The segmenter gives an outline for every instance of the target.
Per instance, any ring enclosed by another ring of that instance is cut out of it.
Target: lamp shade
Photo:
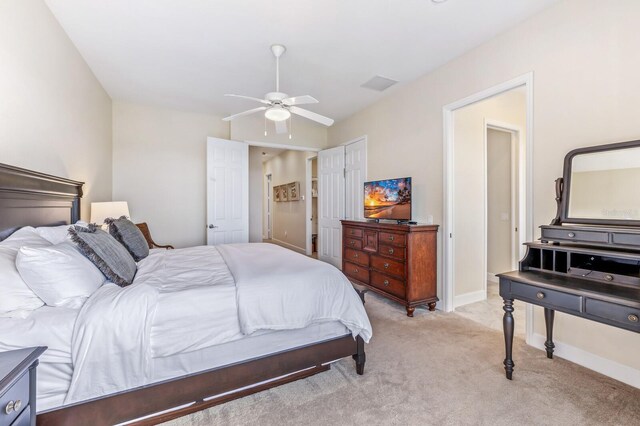
[[[116,219],[122,216],[130,217],[128,205],[127,201],[116,201],[112,202],[97,202],[91,203],[91,223],[102,224],[108,218],[114,218]]]

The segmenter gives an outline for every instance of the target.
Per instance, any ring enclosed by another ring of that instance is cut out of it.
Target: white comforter
[[[334,267],[271,244],[241,244],[214,247],[205,246],[154,253],[141,262],[133,284],[124,289],[108,283],[94,293],[81,309],[74,330],[71,349],[74,371],[65,404],[103,395],[149,383],[153,374],[151,361],[155,357],[190,351],[235,340],[260,330],[277,330],[301,328],[316,322],[341,321],[355,336],[360,335],[367,343],[372,335],[371,326],[361,301],[344,275]]]

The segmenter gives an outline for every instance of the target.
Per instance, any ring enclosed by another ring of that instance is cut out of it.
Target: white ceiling
[[[251,101],[223,98],[224,92],[260,97],[274,89],[275,61],[268,47],[275,43],[285,44],[288,50],[281,59],[281,90],[291,95],[312,95],[321,102],[307,108],[338,120],[346,117],[411,81],[482,43],[559,0],[452,0],[439,4],[426,0],[59,0],[45,0],[52,11],[108,93],[114,99],[217,114],[223,116],[256,106]],[[397,85],[381,93],[359,87],[376,74],[400,81]]]

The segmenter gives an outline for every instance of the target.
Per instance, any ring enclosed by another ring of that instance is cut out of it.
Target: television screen
[[[407,220],[411,220],[411,177],[367,182],[364,185],[364,214],[365,218],[378,219]]]

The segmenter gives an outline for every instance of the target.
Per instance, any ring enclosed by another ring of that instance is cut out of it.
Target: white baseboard
[[[554,341],[555,346],[554,355],[572,362],[637,388],[640,388],[640,370],[627,366],[564,343],[560,342]],[[540,334],[534,333],[529,343],[532,346],[538,349],[544,350],[544,344],[546,337]]]
[[[496,274],[489,272],[487,272],[487,280],[488,282],[499,283],[499,279],[496,275]]]
[[[485,300],[487,295],[486,290],[480,290],[478,291],[472,292],[456,296],[454,296],[454,300],[453,302],[454,308],[469,304]]]
[[[273,238],[272,237],[272,241],[278,243],[276,244],[281,245],[294,251],[298,252],[302,254],[306,254],[306,249],[297,246],[280,240]]]

